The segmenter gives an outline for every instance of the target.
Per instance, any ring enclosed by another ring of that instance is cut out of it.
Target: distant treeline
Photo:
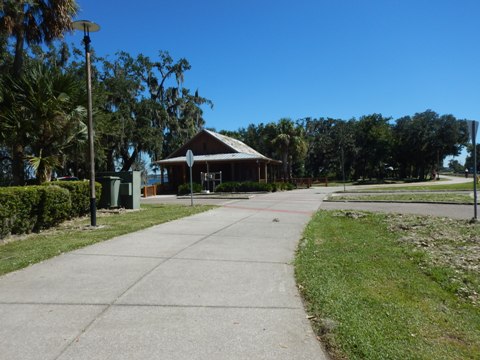
[[[446,157],[459,155],[462,148],[468,146],[468,132],[465,121],[461,121],[450,114],[440,115],[431,110],[393,120],[380,114],[365,115],[357,119],[346,120],[329,118],[307,118],[295,121],[285,118],[276,122],[253,124],[235,131],[220,131],[225,135],[239,139],[263,154],[283,161],[282,173],[285,178],[294,177],[335,177],[341,179],[344,171],[347,179],[365,179],[390,177],[423,179],[437,173],[441,168]],[[451,170],[464,172],[465,166],[471,167],[473,163],[470,155],[464,165],[455,160],[450,162]]]

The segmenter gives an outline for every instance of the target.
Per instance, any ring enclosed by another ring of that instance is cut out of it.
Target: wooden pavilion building
[[[189,170],[186,160],[186,154],[189,149],[194,153],[194,163],[192,169],[193,182],[204,184],[207,182],[209,189],[213,183],[213,188],[221,182],[236,181],[242,182],[247,181],[262,182],[275,181],[281,161],[268,158],[240,141],[209,130],[203,129],[181,147],[164,159],[156,162],[160,166],[162,175],[167,169],[168,183],[165,190],[176,191],[179,185],[189,183]]]

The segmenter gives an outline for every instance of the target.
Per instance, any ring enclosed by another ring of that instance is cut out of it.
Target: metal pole
[[[192,166],[189,166],[190,172],[190,192],[191,202],[191,206],[193,206],[193,189],[192,172]]]
[[[87,95],[88,107],[87,105],[88,125],[89,155],[90,167],[90,208],[91,226],[96,226],[96,204],[95,181],[95,173],[94,150],[93,128],[92,109],[92,96],[91,73],[90,54],[89,47],[90,41],[88,28],[85,24],[84,31],[85,54],[86,62],[86,75]]]
[[[472,120],[471,124],[472,128],[472,134],[473,152],[473,156],[474,168],[473,166],[474,174],[473,178],[474,184],[474,220],[477,220],[477,170],[476,141],[476,122]]]
[[[344,153],[343,144],[341,150],[342,167],[343,183],[344,192],[346,192],[346,188],[345,181],[346,181],[345,177],[345,173],[344,158]]]

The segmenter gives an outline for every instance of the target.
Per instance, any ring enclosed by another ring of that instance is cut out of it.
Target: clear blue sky
[[[294,119],[310,116],[348,119],[374,113],[395,118],[431,109],[441,114],[451,113],[458,118],[480,119],[480,0],[201,0],[168,1],[158,0],[127,1],[123,0],[78,0],[81,10],[77,18],[97,22],[102,30],[91,35],[92,43],[98,54],[105,55],[124,50],[133,55],[141,53],[155,58],[159,50],[168,50],[175,60],[184,56],[193,67],[185,75],[185,86],[212,100],[215,105],[213,110],[205,109],[206,126],[233,131],[252,123],[275,121],[285,116]],[[68,36],[68,41],[80,44],[82,35]]]

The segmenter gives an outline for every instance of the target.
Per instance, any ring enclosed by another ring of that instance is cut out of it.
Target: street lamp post
[[[476,152],[477,154],[476,147],[476,138],[478,126],[478,122],[472,120],[471,127],[472,138],[473,152],[474,176],[473,175],[474,188],[474,221],[477,221],[477,204],[478,200],[477,195],[477,176],[478,178],[477,169],[477,161]]]
[[[474,120],[466,120],[468,131],[472,138],[473,151],[472,155],[473,159],[473,178],[474,200],[474,216],[472,221],[477,221],[477,204],[478,200],[477,195],[477,179],[478,175],[477,172],[476,141],[476,137],[479,125],[479,122]]]
[[[96,24],[87,20],[81,20],[73,22],[73,28],[84,32],[84,36],[83,40],[85,48],[86,85],[87,89],[87,101],[88,129],[89,151],[90,173],[90,208],[91,226],[96,226],[96,205],[95,182],[95,170],[94,147],[94,134],[92,114],[92,95],[91,76],[90,53],[90,43],[91,41],[89,36],[90,32],[96,32],[101,28]]]

